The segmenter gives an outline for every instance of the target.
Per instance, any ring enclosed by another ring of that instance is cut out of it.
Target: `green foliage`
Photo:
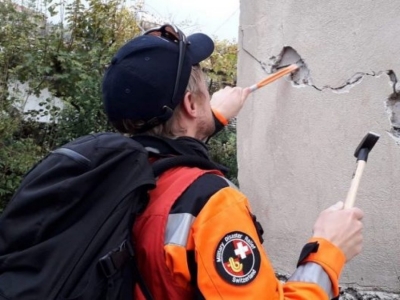
[[[79,136],[94,132],[110,130],[102,106],[100,85],[104,71],[116,50],[126,41],[139,33],[135,15],[140,6],[126,7],[123,0],[90,0],[84,5],[82,0],[74,0],[64,8],[65,21],[58,24],[49,24],[44,13],[17,5],[10,0],[0,1],[0,169],[0,212],[20,183],[22,175],[26,173],[32,165],[52,149]],[[63,101],[65,109],[61,110],[52,105],[52,98],[44,99],[37,110],[22,114],[18,108],[23,106],[26,99],[11,89],[15,82],[27,82],[29,86],[28,95],[39,95],[44,88],[48,88],[52,95],[59,98]],[[47,15],[54,16],[62,9],[60,2],[54,3],[47,1]],[[49,116],[51,123],[41,123],[28,121],[37,119],[42,116]],[[38,1],[32,1],[31,7],[38,7]]]
[[[208,76],[209,80],[209,87],[211,92],[218,90],[226,86],[236,86],[237,62],[237,44],[226,40],[221,41],[217,40],[215,42],[215,50],[211,57],[206,61],[205,66],[205,70]]]
[[[31,8],[41,7],[41,11],[17,6],[12,0],[0,0],[0,196],[0,213],[18,186],[22,177],[31,167],[52,149],[77,137],[90,133],[111,130],[106,120],[101,101],[101,81],[105,70],[113,55],[121,45],[140,32],[135,14],[142,9],[140,1],[128,8],[125,4],[125,0],[79,0],[67,1],[68,5],[61,7],[65,1],[48,1],[30,0]],[[217,41],[215,54],[204,65],[210,79],[210,88],[212,92],[226,85],[234,85],[236,80],[236,45],[225,41]],[[235,180],[237,171],[236,160],[236,135],[233,127],[226,130],[213,139],[210,145],[212,156],[219,162],[231,168],[231,179]],[[38,109],[24,113],[20,112],[30,94],[39,96],[43,89],[48,89],[52,96],[42,100]],[[47,17],[56,16],[62,11],[65,21],[55,24],[49,23]],[[18,90],[13,88],[17,82],[28,84],[27,95],[22,95]],[[61,98],[64,106],[63,110],[53,105],[53,97]],[[50,123],[36,122],[41,116],[49,116]]]
[[[213,54],[205,63],[205,71],[209,80],[209,86],[210,94],[226,86],[236,86],[237,58],[237,44],[225,40],[221,41],[215,41],[215,50]],[[234,183],[238,185],[237,175],[238,169],[237,165],[236,144],[236,128],[235,121],[226,127],[217,135],[210,140],[209,146],[211,157],[217,162],[229,168],[228,178]]]
[[[214,161],[223,165],[229,168],[227,176],[234,184],[239,185],[237,178],[238,168],[237,164],[236,149],[236,131],[235,127],[231,126],[227,126],[219,133],[209,141],[209,146],[211,157]]]
[[[31,47],[35,42],[35,33],[40,30],[41,16],[37,14],[29,14],[24,11],[17,11],[17,7],[10,1],[0,2],[0,25],[1,29],[0,34],[0,102],[0,212],[19,184],[21,177],[40,156],[40,148],[35,143],[32,138],[20,139],[15,136],[22,130],[22,114],[14,107],[21,104],[24,101],[14,95],[10,95],[9,88],[9,83],[19,79],[24,80],[27,76],[24,66],[28,60],[33,58],[29,55]]]
[[[22,140],[15,137],[15,134],[21,130],[22,121],[14,116],[10,116],[2,115],[0,119],[0,134],[1,138],[0,143],[0,213],[20,183],[22,175],[40,158],[40,148],[31,137],[26,138]]]
[[[138,34],[139,30],[133,12],[120,6],[123,3],[119,0],[104,1],[94,0],[88,1],[89,7],[85,9],[81,1],[77,0],[66,7],[67,23],[70,31],[69,36],[59,46],[57,51],[52,53],[52,58],[51,62],[54,67],[49,87],[51,92],[65,102],[66,106],[59,118],[59,133],[58,144],[88,133],[109,130],[101,101],[101,82],[104,71],[117,49],[127,40]]]

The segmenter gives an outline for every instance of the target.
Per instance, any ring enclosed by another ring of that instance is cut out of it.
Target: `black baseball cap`
[[[104,76],[102,86],[103,100],[106,113],[110,121],[115,121],[127,119],[148,121],[157,118],[159,122],[164,122],[171,116],[173,111],[183,98],[188,84],[192,66],[198,64],[210,56],[214,50],[214,44],[210,37],[201,33],[195,33],[185,38],[185,50],[183,54],[181,71],[179,81],[176,82],[181,49],[179,44],[162,37],[144,34],[131,40],[121,47],[112,60]],[[175,82],[177,86],[174,97]]]

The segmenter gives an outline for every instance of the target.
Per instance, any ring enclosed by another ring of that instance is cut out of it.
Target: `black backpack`
[[[135,266],[132,246],[131,231],[135,216],[145,209],[148,199],[148,191],[155,187],[156,177],[169,168],[180,166],[195,166],[205,169],[215,169],[216,165],[207,160],[189,156],[162,159],[151,165],[148,160],[148,154],[144,147],[132,139],[116,133],[102,133],[82,137],[52,152],[28,172],[14,196],[0,217],[0,299],[47,300],[70,299],[68,300],[123,299],[132,300],[134,285],[138,282],[147,299],[151,298]]]

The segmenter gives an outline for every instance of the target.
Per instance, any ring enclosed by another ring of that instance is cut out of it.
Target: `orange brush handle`
[[[252,92],[276,80],[298,69],[300,67],[296,64],[292,64],[287,67],[283,68],[275,73],[270,75],[256,84],[250,87],[252,91]]]

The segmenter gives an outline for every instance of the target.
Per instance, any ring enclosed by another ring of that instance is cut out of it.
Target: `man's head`
[[[214,45],[211,39],[206,35],[199,33],[191,35],[186,38],[183,33],[171,25],[165,25],[157,29],[149,30],[143,35],[133,39],[121,47],[113,59],[104,77],[103,84],[103,100],[109,120],[121,131],[126,131],[120,124],[128,119],[138,126],[136,132],[142,132],[164,123],[171,118],[176,107],[183,101],[191,74],[192,67],[209,57],[213,51]]]

